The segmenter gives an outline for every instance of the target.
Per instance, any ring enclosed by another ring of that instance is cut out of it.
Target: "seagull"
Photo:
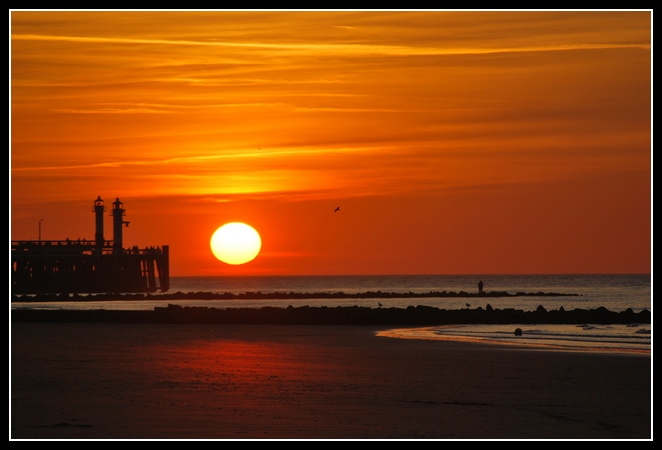
[[[339,205],[334,211],[334,212],[338,212],[340,209]]]
[[[383,305],[382,304],[378,302],[378,304],[381,308]]]

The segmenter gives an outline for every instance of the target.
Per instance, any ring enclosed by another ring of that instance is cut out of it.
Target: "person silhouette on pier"
[[[478,282],[478,293],[481,294],[483,293],[483,284],[482,280]]]

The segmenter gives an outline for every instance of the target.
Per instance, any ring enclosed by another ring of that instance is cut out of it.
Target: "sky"
[[[100,195],[109,210],[117,197],[123,202],[129,227],[123,230],[124,246],[170,246],[170,276],[253,275],[650,273],[652,263],[652,11],[440,11],[372,12],[238,11],[160,12],[10,11],[10,240],[35,239],[95,239],[93,201]],[[209,243],[214,230],[228,222],[245,222],[261,233],[262,249],[253,262],[231,266],[214,258]],[[105,237],[112,240],[112,218],[106,215]]]

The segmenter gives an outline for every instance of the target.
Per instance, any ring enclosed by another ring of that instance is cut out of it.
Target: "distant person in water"
[[[483,284],[482,280],[478,282],[478,290],[479,294],[482,294],[483,292]]]

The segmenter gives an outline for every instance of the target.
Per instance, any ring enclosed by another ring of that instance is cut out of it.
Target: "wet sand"
[[[454,342],[399,339],[374,336],[385,327],[361,326],[253,325],[57,324],[12,323],[11,334],[11,439],[508,439],[652,439],[651,355],[604,354],[534,350]]]

